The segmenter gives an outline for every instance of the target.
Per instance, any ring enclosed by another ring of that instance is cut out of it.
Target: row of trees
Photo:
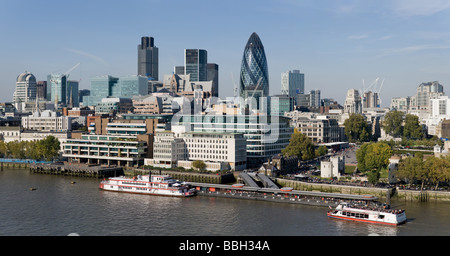
[[[59,140],[53,136],[47,136],[46,138],[41,140],[35,141],[13,141],[5,143],[4,141],[0,141],[0,155],[5,158],[25,159],[42,160],[51,161],[55,157],[59,156],[60,144]]]
[[[425,161],[422,154],[418,153],[413,157],[409,157],[400,161],[396,175],[399,179],[411,184],[418,181],[421,185],[421,189],[422,191],[425,185],[434,185],[436,190],[441,182],[450,182],[450,156],[442,157],[436,157],[434,156],[428,157]]]
[[[400,111],[389,111],[385,116],[383,124],[383,127],[386,133],[391,135],[394,137],[403,137],[407,139],[423,139],[425,135],[421,126],[419,120],[418,116],[410,114],[406,114],[404,117],[404,113]]]
[[[385,116],[382,126],[386,133],[395,137],[401,137],[415,140],[424,138],[426,134],[424,133],[419,121],[418,116],[410,114],[403,115],[405,114],[400,111],[390,111]],[[350,142],[366,142],[377,139],[372,137],[371,127],[369,125],[362,114],[351,114],[348,119],[344,123],[344,127],[345,134],[349,141]]]

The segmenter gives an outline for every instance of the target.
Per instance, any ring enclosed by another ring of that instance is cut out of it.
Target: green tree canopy
[[[344,124],[345,128],[344,127],[345,134],[349,141],[350,142],[365,142],[370,140],[371,138],[371,130],[368,124],[365,120],[363,115],[359,114],[351,114],[349,118],[345,120]]]
[[[197,170],[202,171],[206,169],[206,164],[201,160],[195,160],[194,162],[193,160],[192,166],[197,169]]]
[[[391,111],[386,114],[382,125],[386,133],[391,135],[395,137],[400,137],[403,133],[403,125],[402,127],[403,119],[403,112],[394,110],[392,111]]]
[[[392,154],[392,149],[387,143],[381,142],[376,143],[364,143],[356,152],[356,156],[358,164],[358,169],[362,172],[366,172],[370,183],[374,184],[378,182],[380,175],[380,170],[387,167],[389,163],[389,160]]]
[[[311,159],[315,157],[315,152],[314,145],[309,137],[295,129],[293,134],[291,136],[289,145],[284,149],[282,150],[282,154],[286,156],[296,156],[299,158],[297,159],[307,160]]]
[[[405,122],[403,130],[403,136],[409,139],[421,139],[424,137],[424,133],[419,121],[419,117],[415,115],[409,114],[408,113],[405,117]]]

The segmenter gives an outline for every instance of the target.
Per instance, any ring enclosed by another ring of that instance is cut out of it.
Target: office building
[[[304,92],[304,74],[300,73],[300,71],[298,70],[294,70],[290,71],[284,72],[281,75],[281,94],[283,95],[287,95],[290,97],[294,98],[295,104],[296,106],[297,104],[297,94],[303,94]]]
[[[32,102],[36,100],[36,95],[37,85],[35,76],[32,73],[25,71],[18,76],[16,80],[16,86],[13,97],[13,101],[16,105],[17,104],[24,102]]]
[[[199,132],[182,132],[176,129],[172,129],[178,131],[156,131],[153,152],[153,159],[145,159],[145,165],[150,165],[156,167],[168,168],[181,167],[188,169],[194,168],[192,164],[197,160],[203,161],[206,165],[206,169],[211,171],[224,170],[235,170],[237,171],[246,169],[246,140],[242,133],[219,133],[215,132],[211,133]]]
[[[213,63],[208,63],[207,66],[207,81],[212,81],[212,88],[211,92],[213,97],[219,97],[219,67],[217,64]]]
[[[181,125],[186,127],[186,131],[211,133],[215,132],[222,133],[243,133],[247,141],[246,149],[247,157],[247,167],[258,167],[273,156],[279,154],[289,143],[290,137],[293,132],[293,128],[289,126],[289,118],[281,116],[251,115],[224,115],[220,113],[210,113],[207,115],[185,115],[181,114],[172,119],[172,127],[175,125]]]
[[[47,81],[38,81],[36,85],[36,97],[41,101],[46,101],[47,97]]]
[[[355,89],[352,89],[348,90],[346,98],[344,105],[344,113],[349,114],[361,114],[362,112],[362,106],[361,97],[359,91]]]
[[[133,136],[125,135],[104,135],[86,134],[81,136],[81,138],[71,138],[62,143],[63,149],[63,157],[66,157],[70,163],[104,164],[108,165],[125,166],[129,167],[142,165],[145,157],[146,157],[147,145],[144,141],[140,141]]]
[[[91,78],[91,85],[90,96],[83,96],[83,106],[95,106],[101,102],[103,98],[113,97],[124,98],[131,98],[138,95],[148,95],[148,87],[147,78],[143,76],[131,76],[115,77],[109,75],[103,76]]]
[[[191,81],[207,81],[207,51],[202,49],[185,49],[184,54],[185,54],[184,59],[184,63],[185,73],[183,74],[188,75],[189,73]]]
[[[159,80],[159,72],[158,68],[159,64],[158,55],[158,48],[154,44],[154,37],[141,37],[141,44],[138,45],[138,76],[145,76],[152,80]]]
[[[342,140],[343,129],[339,127],[338,120],[332,118],[328,115],[317,115],[319,114],[308,112],[292,111],[285,114],[287,117],[291,118],[290,124],[300,132],[311,138],[312,142],[317,143],[325,143],[338,142]]]
[[[287,112],[293,111],[294,109],[294,99],[288,95],[273,95],[275,96],[270,96],[270,110],[269,114],[272,115],[283,116]]]
[[[427,111],[430,107],[430,99],[435,99],[439,97],[444,95],[443,86],[437,81],[432,81],[434,82],[429,82],[420,84],[417,88],[416,99],[416,105],[417,109],[427,109]]]
[[[269,96],[269,86],[268,67],[264,48],[262,43],[259,37],[256,33],[252,33],[245,47],[242,60],[240,74],[240,94],[241,98],[246,99],[250,97],[254,97],[258,99],[260,97],[265,97]]]
[[[22,127],[27,130],[46,131],[71,131],[72,127],[72,120],[75,117],[64,116],[60,116],[59,112],[55,112],[48,110],[42,111],[44,112],[37,111],[32,115],[22,117]]]

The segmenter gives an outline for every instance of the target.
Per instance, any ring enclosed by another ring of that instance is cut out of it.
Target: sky
[[[70,74],[69,79],[80,81],[80,89],[90,89],[90,78],[109,74],[113,76],[137,75],[137,47],[142,36],[153,36],[159,51],[159,78],[172,73],[174,66],[184,65],[184,49],[204,49],[208,51],[208,62],[219,64],[219,98],[233,97],[233,90],[239,82],[239,74],[244,48],[251,34],[256,31],[264,45],[269,71],[270,95],[281,94],[281,73],[296,69],[305,74],[305,91],[320,89],[322,98],[333,98],[343,105],[348,89],[372,89],[380,92],[383,107],[388,106],[392,97],[415,96],[417,86],[424,82],[439,81],[445,88],[450,88],[450,0],[255,0],[251,1],[241,0],[132,0],[122,1],[90,0],[65,1],[43,0],[0,0],[0,102],[12,101],[17,76],[25,71],[33,73],[38,80],[45,80],[49,73],[64,72],[81,62]]]

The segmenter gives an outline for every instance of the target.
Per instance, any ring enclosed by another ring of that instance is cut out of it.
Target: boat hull
[[[406,222],[406,220],[401,222],[395,223],[379,221],[367,219],[361,219],[343,216],[333,214],[329,212],[327,215],[329,218],[333,218],[343,220],[360,222],[374,224],[386,225],[393,226],[397,226],[402,224]]]
[[[149,191],[143,191],[129,190],[125,190],[117,188],[113,189],[107,188],[105,188],[104,184],[100,184],[99,189],[105,191],[122,193],[137,194],[148,195],[157,196],[176,197],[190,197],[195,196],[195,192],[177,193],[165,193],[157,192],[157,193]]]

